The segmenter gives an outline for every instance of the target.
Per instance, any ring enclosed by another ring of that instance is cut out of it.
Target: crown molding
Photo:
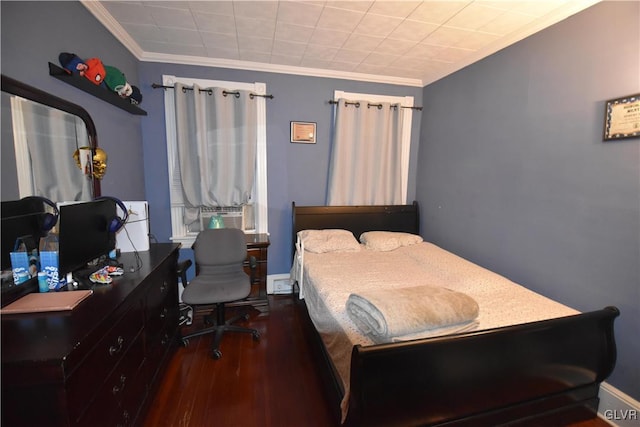
[[[358,73],[321,69],[260,63],[246,61],[211,58],[182,55],[165,54],[143,51],[141,47],[133,40],[127,32],[112,16],[99,1],[85,0],[79,1],[93,14],[96,19],[139,60],[145,62],[159,62],[188,65],[215,67],[277,73],[329,78],[352,80],[386,84],[420,87],[424,86],[422,80],[389,76]]]
[[[235,69],[328,78],[417,87],[423,87],[464,68],[517,42],[522,40],[549,26],[557,23],[577,13],[602,1],[603,0],[574,0],[566,3],[530,25],[509,35],[486,48],[475,52],[463,61],[455,64],[436,73],[428,74],[419,79],[349,72],[333,70],[271,64],[225,59],[183,55],[166,54],[144,51],[102,5],[99,1],[91,0],[79,0],[113,36],[118,40],[139,60],[145,62],[155,62]]]
[[[190,65],[236,69],[276,73],[308,76],[352,80],[388,84],[408,86],[423,87],[422,80],[406,78],[339,71],[272,64],[235,60],[180,55],[164,54],[145,52],[139,59],[144,62],[157,62]]]
[[[99,1],[91,0],[79,0],[110,33],[119,41],[139,60],[144,53],[144,52],[141,48],[131,37],[128,33],[113,17],[102,5]]]

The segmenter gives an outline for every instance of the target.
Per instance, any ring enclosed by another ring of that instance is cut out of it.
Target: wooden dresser
[[[108,285],[95,285],[93,294],[83,301],[73,311],[30,314],[2,315],[2,426],[132,426],[141,424],[166,366],[176,347],[178,324],[178,290],[176,270],[179,244],[152,244],[149,251],[139,252],[143,268],[132,274],[127,268],[136,264],[133,253],[124,253],[119,259],[125,266],[125,274]]]

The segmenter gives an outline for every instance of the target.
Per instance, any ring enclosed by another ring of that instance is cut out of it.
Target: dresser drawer
[[[138,336],[126,352],[124,352],[122,360],[111,373],[98,391],[95,399],[90,405],[82,416],[77,425],[90,427],[97,426],[126,426],[135,418],[137,410],[144,399],[146,394],[146,378],[141,373],[141,369],[144,359],[144,344],[142,338]]]
[[[172,347],[177,347],[177,315],[166,322],[163,327],[159,332],[157,336],[147,342],[147,371],[148,378],[153,382],[157,373],[164,366],[163,359]]]
[[[147,397],[149,391],[148,388],[147,378],[144,374],[145,364],[143,361],[143,366],[138,370],[137,375],[128,388],[125,389],[121,404],[119,408],[119,414],[116,418],[116,426],[136,425],[136,420],[141,416],[140,412],[143,406],[142,404]]]
[[[179,314],[178,309],[179,303],[178,299],[177,280],[175,272],[165,271],[163,275],[154,276],[155,281],[146,299],[145,334],[147,356],[145,367],[147,377],[153,382],[159,369],[162,369],[162,361],[171,346],[175,345]]]
[[[92,401],[100,385],[105,381],[109,374],[119,363],[142,329],[143,325],[143,317],[141,304],[133,304],[89,353],[82,363],[69,379],[67,384],[70,419],[74,420],[78,418],[88,403]]]
[[[177,296],[176,276],[165,270],[162,274],[154,275],[152,284],[147,295],[145,303],[145,330],[147,337],[153,337],[157,335],[164,324],[172,309],[176,311],[178,307]]]
[[[174,251],[156,270],[156,274],[152,276],[153,283],[145,301],[145,359],[142,371],[147,381],[147,398],[134,419],[136,425],[141,423],[157,389],[159,383],[158,379],[166,369],[170,355],[174,352],[177,346],[176,337],[178,329],[179,305],[177,272],[178,252]],[[156,285],[160,287],[160,296],[153,290]],[[159,323],[154,323],[159,319]]]
[[[156,381],[158,373],[164,369],[165,363],[164,358],[171,352],[167,351],[175,344],[171,342],[176,340],[176,337],[171,337],[168,335],[163,335],[162,339],[148,352],[147,359],[150,362],[146,368],[146,374],[152,384]]]

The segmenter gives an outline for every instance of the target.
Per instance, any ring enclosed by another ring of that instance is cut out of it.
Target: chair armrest
[[[187,271],[192,264],[192,260],[188,259],[180,262],[178,262],[176,271],[181,280],[183,287],[187,287],[187,279],[186,275]]]
[[[250,280],[252,284],[255,281],[257,265],[257,260],[255,256],[249,256],[248,262],[249,260],[250,274]]]
[[[250,256],[249,259],[249,263],[250,269],[255,270],[257,267],[257,260],[255,256]]]

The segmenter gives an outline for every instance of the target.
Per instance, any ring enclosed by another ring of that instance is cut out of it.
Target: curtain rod
[[[151,87],[154,89],[162,88],[165,89],[174,89],[174,86],[168,86],[155,83],[152,83]],[[253,93],[248,94],[252,100],[256,96],[272,99],[274,98],[272,94],[266,95],[257,94]],[[236,99],[240,97],[240,92],[236,91],[226,91],[226,90],[222,92],[224,96],[231,95],[235,95]],[[210,89],[199,89],[199,92],[208,92],[209,95],[212,95],[213,91]],[[193,87],[187,87],[183,87],[183,91],[188,90],[193,90]]]
[[[407,108],[422,111],[423,107],[415,106],[401,106],[401,108]],[[378,109],[382,109],[382,104],[367,103],[367,107],[377,107]],[[356,107],[360,107],[360,102],[352,102],[346,101],[345,104],[348,105],[355,105]],[[338,104],[338,101],[332,100],[328,100],[329,104]]]

